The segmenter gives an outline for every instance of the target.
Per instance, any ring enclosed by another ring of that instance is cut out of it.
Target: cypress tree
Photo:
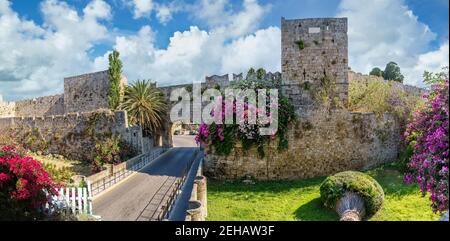
[[[122,87],[120,81],[121,81],[122,71],[122,63],[119,58],[120,53],[116,50],[114,50],[113,53],[109,54],[109,69],[110,87],[108,99],[109,103],[111,109],[116,110],[118,109],[121,102],[123,98],[123,92]]]

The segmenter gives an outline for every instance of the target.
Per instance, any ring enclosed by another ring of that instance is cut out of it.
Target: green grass
[[[324,178],[316,178],[307,180],[291,181],[275,181],[257,182],[253,185],[240,182],[234,182],[208,181],[208,220],[277,220],[281,221],[288,220],[306,220],[310,221],[321,220],[338,220],[338,217],[334,211],[324,208],[320,200],[319,187]],[[407,185],[403,183],[403,175],[397,171],[393,165],[387,165],[366,172],[376,179],[384,189],[385,199],[382,209],[369,220],[387,220],[391,221],[404,220],[437,220],[440,216],[431,212],[429,197],[422,197],[417,185]]]

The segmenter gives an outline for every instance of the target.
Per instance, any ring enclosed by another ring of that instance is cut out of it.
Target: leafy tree
[[[266,74],[266,70],[262,68],[259,68],[256,72],[257,79],[259,80],[263,80],[265,78]]]
[[[123,90],[121,85],[122,71],[122,63],[119,58],[120,53],[116,50],[114,50],[113,53],[109,54],[109,69],[110,87],[108,99],[109,103],[111,109],[116,110],[118,109],[121,102],[123,98]]]
[[[428,85],[441,84],[445,82],[445,80],[448,80],[449,78],[449,67],[447,66],[443,68],[442,67],[442,71],[437,73],[433,73],[431,72],[425,71],[423,75],[424,81],[424,83]]]
[[[254,68],[250,68],[248,72],[247,73],[246,78],[247,80],[252,79],[254,79],[255,75],[256,77],[256,72]]]
[[[383,77],[384,72],[383,74],[383,72],[380,68],[376,67],[374,68],[373,68],[371,72],[369,74],[374,76]]]
[[[142,127],[145,133],[149,134],[157,130],[162,127],[166,110],[167,110],[167,104],[163,93],[159,91],[155,85],[149,81],[143,80],[139,80],[127,87],[125,91],[124,99],[120,107],[128,112],[128,116],[130,123],[137,124]]]
[[[392,80],[403,83],[404,77],[401,73],[400,68],[395,62],[390,62],[386,65],[383,76],[385,80]]]

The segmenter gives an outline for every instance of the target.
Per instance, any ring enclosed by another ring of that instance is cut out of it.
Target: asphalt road
[[[193,147],[175,147],[161,156],[145,167],[140,171],[126,179],[97,197],[93,200],[93,211],[94,215],[100,215],[102,220],[111,221],[117,220],[130,221],[137,220],[141,214],[158,191],[170,177],[180,177],[188,162],[193,155],[196,149]],[[192,146],[193,136],[174,136],[174,142],[179,146],[187,145]]]
[[[173,136],[173,146],[176,147],[197,147],[195,140],[195,135],[175,135],[177,136]]]

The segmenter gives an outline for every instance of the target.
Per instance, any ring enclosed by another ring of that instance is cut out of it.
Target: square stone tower
[[[65,111],[66,113],[79,112],[88,112],[100,109],[109,109],[108,97],[110,88],[109,70],[102,71],[64,78],[64,99]],[[122,76],[121,84],[126,87],[127,81],[126,77]]]
[[[347,18],[318,18],[287,20],[282,18],[281,22],[282,32],[282,77],[284,82],[283,93],[291,98],[298,111],[302,112],[311,108],[315,104],[314,95],[321,88],[325,88],[323,82],[332,82],[327,86],[332,86],[333,99],[337,98],[346,106],[348,99],[348,47],[347,24]]]

